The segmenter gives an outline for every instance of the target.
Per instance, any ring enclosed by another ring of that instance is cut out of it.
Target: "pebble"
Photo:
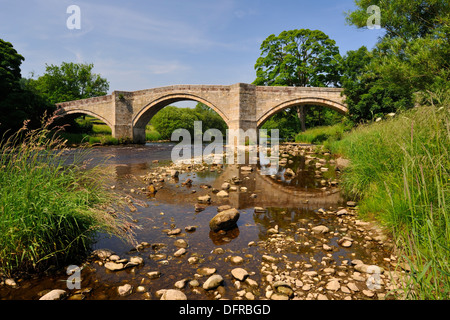
[[[233,276],[235,278],[240,281],[244,281],[249,275],[247,271],[245,269],[241,268],[236,268],[232,270],[231,273]]]
[[[46,294],[42,296],[39,300],[61,300],[67,296],[67,292],[64,290],[58,289],[54,289],[56,290],[52,290]]]
[[[126,285],[120,286],[118,288],[118,294],[121,296],[126,296],[131,294],[132,292],[132,286],[129,284],[124,284]]]
[[[223,281],[223,277],[217,274],[215,274],[211,276],[204,282],[203,287],[204,290],[209,290],[214,289],[221,285]]]

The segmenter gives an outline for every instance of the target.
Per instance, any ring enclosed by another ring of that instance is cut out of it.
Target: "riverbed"
[[[135,225],[132,229],[136,241],[134,245],[100,233],[92,250],[107,249],[110,253],[107,258],[92,257],[82,265],[79,288],[68,288],[67,283],[69,276],[64,270],[57,274],[17,280],[15,288],[5,285],[0,286],[0,299],[36,300],[53,289],[64,289],[66,299],[104,300],[108,299],[159,300],[167,289],[175,289],[191,300],[234,299],[242,300],[277,299],[385,299],[395,287],[390,273],[396,261],[391,242],[378,226],[358,219],[357,204],[344,200],[339,189],[340,169],[336,157],[312,146],[291,144],[280,146],[281,163],[276,174],[263,176],[260,165],[212,165],[199,168],[174,167],[170,160],[173,143],[149,143],[145,145],[131,145],[93,148],[89,153],[90,165],[101,165],[112,172],[111,179],[105,182],[112,192],[117,192],[127,201],[126,212]],[[240,215],[236,227],[226,231],[212,232],[208,223],[224,205],[237,209]],[[130,261],[134,257],[141,257],[137,265],[113,271],[106,268],[107,264]],[[219,275],[223,279],[216,287],[205,289],[203,284],[213,275]],[[198,198],[210,194],[211,203],[199,204]],[[156,188],[156,193],[147,192],[150,184]],[[217,196],[223,188],[227,196]],[[289,167],[295,175],[286,174]],[[244,274],[236,278],[236,270]],[[178,175],[172,175],[171,170],[176,170]]]

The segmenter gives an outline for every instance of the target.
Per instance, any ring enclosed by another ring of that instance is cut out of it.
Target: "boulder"
[[[208,290],[214,289],[221,285],[223,282],[223,277],[219,275],[215,274],[214,274],[207,279],[203,285],[203,289]]]
[[[220,230],[225,230],[232,229],[236,224],[240,216],[240,214],[238,210],[234,208],[226,210],[220,212],[214,217],[210,220],[209,226],[212,231],[216,232]]]
[[[67,292],[65,291],[66,290],[56,289],[49,292],[40,298],[39,300],[60,300],[67,296]]]
[[[187,300],[187,298],[185,294],[182,291],[174,289],[169,289],[164,291],[160,299],[161,300]]]

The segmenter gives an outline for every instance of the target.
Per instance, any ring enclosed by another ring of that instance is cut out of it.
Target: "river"
[[[382,286],[370,287],[367,280],[372,276],[357,266],[374,265],[384,270],[388,269],[393,259],[389,240],[377,238],[377,229],[357,219],[354,205],[348,206],[339,191],[339,173],[336,169],[334,156],[327,154],[317,154],[308,146],[289,145],[282,150],[287,161],[285,166],[280,166],[277,174],[270,176],[261,175],[258,166],[253,165],[252,171],[244,171],[237,165],[214,166],[198,172],[180,170],[179,176],[173,180],[167,176],[156,194],[150,197],[143,191],[149,183],[142,178],[151,172],[170,164],[173,143],[148,143],[144,145],[130,145],[92,148],[89,153],[90,165],[103,165],[114,173],[108,187],[131,200],[128,213],[139,228],[133,229],[137,243],[145,242],[150,245],[136,251],[129,243],[100,233],[92,250],[107,248],[121,258],[142,257],[144,264],[118,271],[109,271],[104,266],[104,262],[88,261],[81,271],[81,289],[68,289],[65,270],[57,274],[17,280],[18,288],[0,286],[0,299],[36,300],[51,289],[65,289],[69,299],[105,300],[110,299],[159,299],[162,289],[173,289],[176,284],[189,300],[221,299],[274,299],[286,296],[291,299],[384,299],[390,283],[382,272],[376,279]],[[210,231],[209,222],[221,205],[228,205],[239,210],[240,216],[235,229],[216,233]],[[213,290],[206,290],[201,287],[209,275],[204,275],[208,270],[223,277],[222,285]],[[212,202],[201,211],[195,209],[198,197],[206,194],[212,195]],[[236,191],[228,190],[228,197],[220,198],[215,195],[224,182],[230,182]],[[237,281],[231,273],[234,268],[242,268],[248,273],[246,281]],[[186,253],[177,258],[173,255],[179,248],[179,238],[187,242]],[[118,287],[129,283],[133,291],[123,296],[119,295]],[[284,175],[285,168],[292,168],[296,174],[292,179]],[[168,230],[181,229],[179,235],[167,235]],[[327,231],[313,231],[316,226],[326,226]],[[159,275],[152,280],[147,273],[157,271]],[[283,290],[273,284],[277,281],[284,281]],[[194,231],[184,231],[187,226],[196,226]],[[192,180],[192,185],[183,185],[187,178]],[[72,150],[69,156],[76,155],[78,151]],[[267,255],[276,260],[267,262]],[[329,284],[337,281],[336,288]],[[263,207],[259,212],[255,207]]]

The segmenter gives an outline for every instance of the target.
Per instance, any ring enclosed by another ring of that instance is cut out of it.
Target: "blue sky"
[[[117,90],[131,91],[176,84],[220,84],[227,85],[240,82],[251,83],[255,78],[254,65],[260,54],[260,45],[267,36],[287,30],[304,28],[321,30],[337,43],[342,55],[363,45],[372,48],[383,30],[359,30],[352,26],[346,25],[344,12],[354,9],[354,0],[305,0],[289,1],[247,0],[121,1],[106,1],[44,0],[24,1],[0,0],[0,38],[12,43],[16,50],[26,58],[21,67],[23,77],[30,77],[30,71],[38,76],[44,73],[46,64],[59,64],[64,61],[93,63],[95,72],[107,78],[110,83],[110,92]],[[68,30],[66,22],[70,15],[66,11],[70,5],[78,5],[81,12],[81,29]]]

